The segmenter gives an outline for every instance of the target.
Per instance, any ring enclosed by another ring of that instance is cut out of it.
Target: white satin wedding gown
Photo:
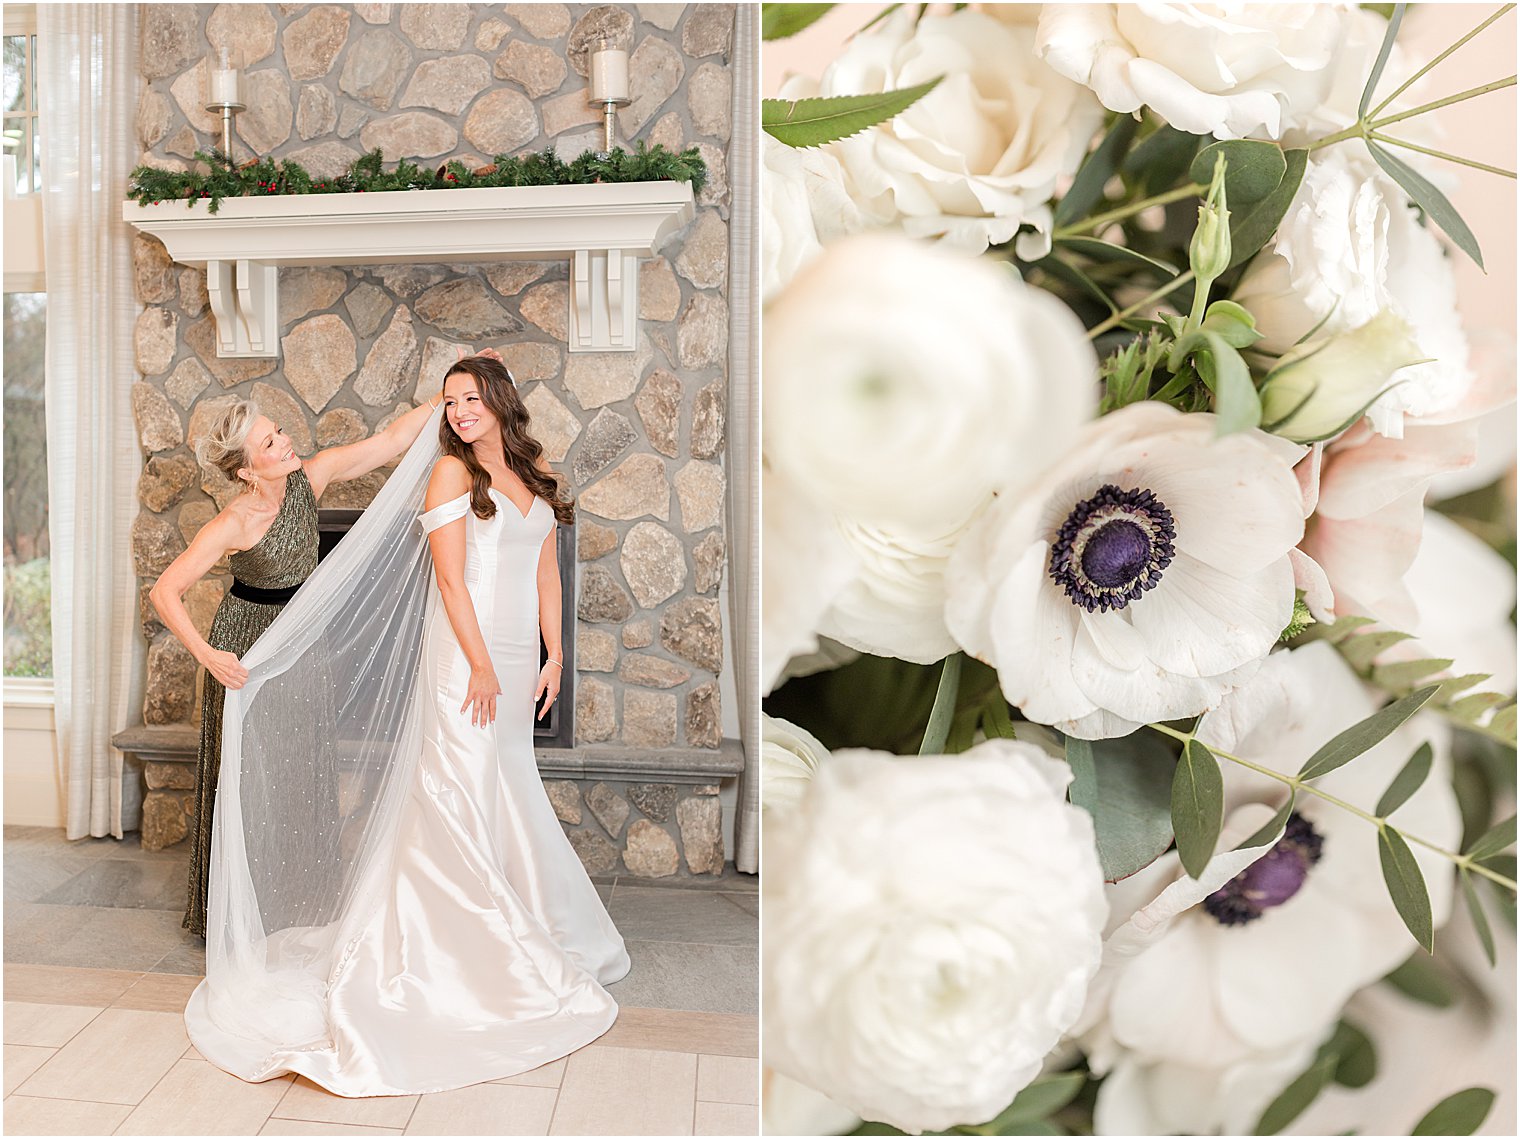
[[[191,1038],[206,1057],[246,1079],[261,1080],[294,1071],[343,1096],[374,1096],[446,1090],[524,1072],[566,1055],[600,1036],[613,1024],[618,1007],[603,987],[623,977],[631,966],[622,940],[560,825],[538,775],[532,746],[533,696],[539,673],[537,566],[542,544],[556,529],[552,508],[536,496],[524,516],[503,493],[492,490],[497,514],[486,521],[474,516],[466,494],[419,516],[425,532],[464,518],[466,531],[466,583],[502,690],[494,724],[473,727],[462,706],[471,674],[434,582],[429,593],[418,682],[421,752],[399,812],[391,854],[367,867],[340,922],[325,986],[292,1002],[292,1018],[309,1022],[304,1030],[293,1025],[289,1046],[250,1057],[246,1041],[232,1036],[205,1005],[206,984],[197,989],[185,1014]],[[284,960],[297,959],[300,928],[272,932]],[[320,1007],[324,1024],[316,1027],[312,1006]]]

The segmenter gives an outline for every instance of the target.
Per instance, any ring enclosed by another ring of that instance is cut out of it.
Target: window
[[[35,63],[36,53],[36,32],[12,34],[14,29],[7,26],[3,40],[4,78],[3,184],[6,198],[40,191],[40,141],[38,129]]]

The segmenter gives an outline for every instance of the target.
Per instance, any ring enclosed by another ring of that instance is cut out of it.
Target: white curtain
[[[730,619],[741,738],[746,764],[739,783],[735,835],[735,868],[750,873],[759,871],[760,772],[759,643],[759,462],[760,445],[759,360],[759,233],[757,188],[759,4],[741,4],[736,8],[733,62],[733,133],[728,155],[730,189],[730,336],[727,471],[731,489],[727,504]]]
[[[46,389],[52,576],[52,620],[57,748],[67,803],[67,838],[124,834],[140,811],[135,785],[123,796],[122,755],[111,747],[110,736],[135,720],[141,697],[144,650],[137,626],[137,584],[129,548],[137,481],[142,464],[129,398],[134,372],[133,325],[139,309],[134,299],[129,228],[120,217],[130,170],[136,161],[134,116],[139,94],[135,4],[38,4],[38,82],[47,286]]]

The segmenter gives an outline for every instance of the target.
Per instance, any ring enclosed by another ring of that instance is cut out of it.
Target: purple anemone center
[[[1106,484],[1072,509],[1052,542],[1049,573],[1074,604],[1089,612],[1124,608],[1161,581],[1162,572],[1174,558],[1175,525],[1172,514],[1153,492],[1142,488],[1123,490],[1113,484]]]
[[[1204,909],[1220,923],[1229,926],[1246,924],[1260,918],[1266,910],[1283,904],[1296,895],[1307,880],[1310,868],[1317,864],[1323,853],[1323,838],[1308,821],[1295,812],[1289,816],[1283,837],[1270,851],[1203,901]]]

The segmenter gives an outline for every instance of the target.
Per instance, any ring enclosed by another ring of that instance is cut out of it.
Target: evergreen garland
[[[677,153],[640,141],[632,153],[618,147],[605,156],[589,150],[567,164],[551,148],[519,157],[498,154],[491,165],[473,171],[456,159],[432,171],[402,159],[393,170],[386,171],[379,148],[357,159],[346,173],[317,181],[297,162],[264,157],[238,167],[221,151],[197,152],[195,158],[203,167],[177,173],[140,164],[132,171],[128,197],[145,206],[171,200],[209,200],[209,211],[215,215],[223,198],[318,194],[659,181],[685,181],[698,193],[706,182],[707,170],[696,146]]]

